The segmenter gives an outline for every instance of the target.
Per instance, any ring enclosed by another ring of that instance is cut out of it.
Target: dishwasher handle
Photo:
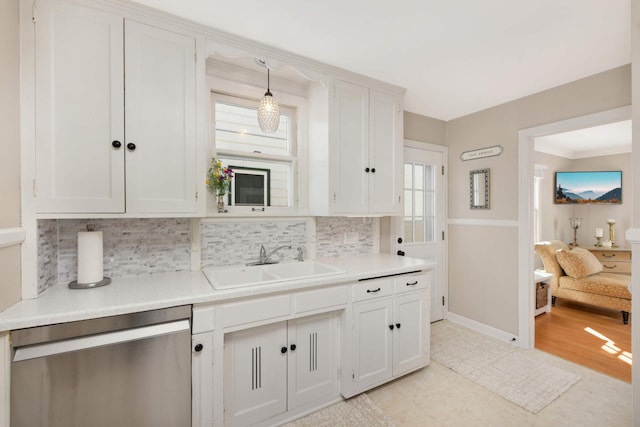
[[[176,321],[146,326],[136,328],[104,333],[82,337],[67,339],[39,344],[25,346],[16,348],[13,360],[13,362],[17,362],[65,353],[127,342],[139,340],[185,331],[190,331],[190,322],[188,318]]]

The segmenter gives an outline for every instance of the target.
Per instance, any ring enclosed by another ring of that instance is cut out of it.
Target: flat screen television
[[[555,185],[554,200],[556,204],[622,204],[622,171],[559,171],[555,173]]]

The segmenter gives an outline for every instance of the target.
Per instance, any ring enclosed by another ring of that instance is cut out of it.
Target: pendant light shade
[[[269,89],[270,77],[269,72],[269,68],[267,68],[268,76],[268,85],[266,93],[259,103],[257,115],[259,125],[262,131],[266,133],[273,133],[278,129],[280,117],[278,102],[273,96]]]

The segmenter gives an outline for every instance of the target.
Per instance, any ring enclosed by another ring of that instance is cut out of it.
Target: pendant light
[[[267,90],[264,96],[259,103],[257,115],[259,125],[262,131],[266,133],[273,133],[278,129],[280,117],[278,102],[273,96],[269,88],[270,80],[269,67],[267,66],[268,79],[267,82]]]

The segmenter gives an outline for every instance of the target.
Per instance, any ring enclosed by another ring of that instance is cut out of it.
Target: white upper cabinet
[[[123,212],[125,207],[124,194],[124,90],[123,18],[118,16],[57,1],[39,2],[35,28],[36,64],[36,181],[37,211],[48,213],[81,212]],[[112,146],[120,143],[120,149]]]
[[[131,21],[125,21],[125,64],[126,86],[125,104],[126,140],[126,167],[127,187],[126,202],[127,212],[140,213],[163,212],[196,212],[196,206],[196,62],[194,38]]]
[[[402,95],[384,92],[362,85],[336,79],[325,97],[322,90],[311,90],[310,174],[310,211],[316,215],[402,215],[402,210],[402,102]],[[323,109],[323,104],[328,107],[327,114]],[[327,126],[328,131],[324,133],[323,126]]]
[[[141,214],[173,213],[196,214],[196,38],[128,20],[122,16],[57,0],[38,2],[35,18],[36,103],[36,172],[35,189],[37,213],[126,213]]]

